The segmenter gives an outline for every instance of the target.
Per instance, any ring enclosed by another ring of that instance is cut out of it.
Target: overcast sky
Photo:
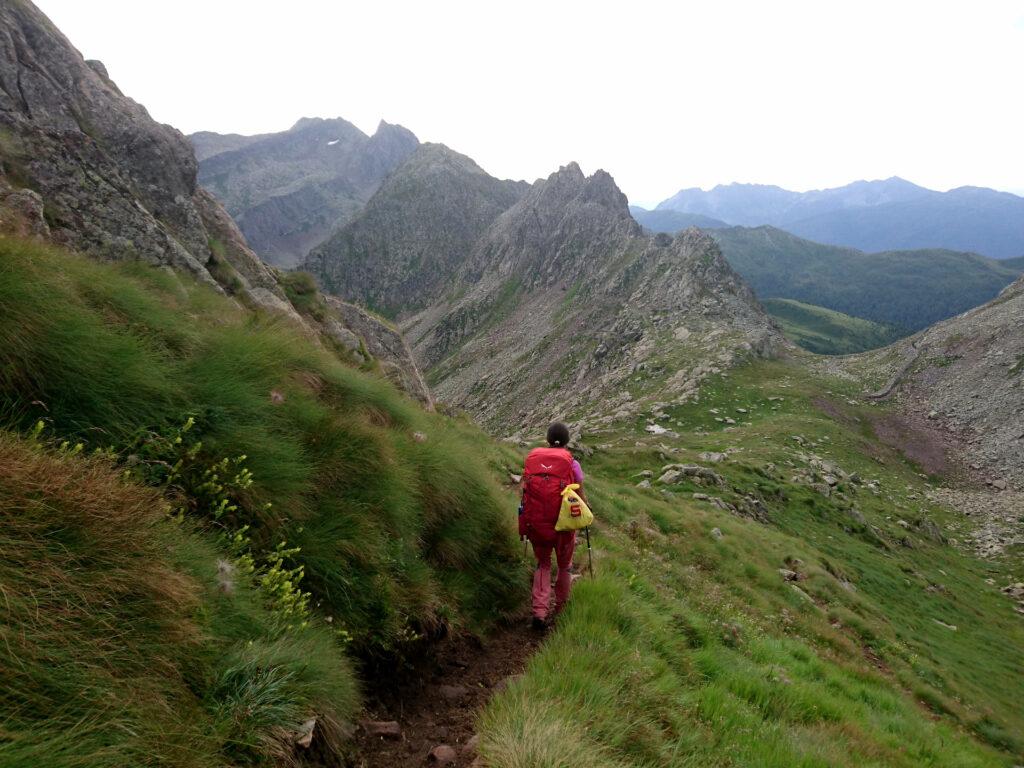
[[[634,203],[651,205],[684,187],[743,181],[803,190],[898,175],[936,190],[971,184],[1024,193],[1024,0],[800,2],[570,2],[563,0],[503,2],[332,2],[309,0],[35,0],[85,56],[101,59],[124,92],[147,106],[154,117],[187,133],[202,130],[247,134],[283,130],[301,116],[344,117],[371,133],[381,117],[469,155],[495,176],[533,180],[574,159],[588,172],[606,168]]]

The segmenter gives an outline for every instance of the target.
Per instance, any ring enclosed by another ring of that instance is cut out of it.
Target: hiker
[[[555,526],[562,503],[562,491],[569,485],[575,483],[582,486],[584,475],[581,467],[566,447],[570,437],[568,428],[564,423],[554,422],[547,429],[547,440],[549,447],[532,449],[526,459],[523,475],[523,492],[519,518],[519,532],[529,540],[532,545],[537,564],[532,586],[532,626],[541,631],[547,626],[550,608],[551,586],[551,554],[555,553],[558,570],[555,588],[554,615],[559,614],[569,597],[571,582],[570,568],[572,564],[576,540],[576,530],[556,531]],[[578,491],[582,497],[582,487]]]

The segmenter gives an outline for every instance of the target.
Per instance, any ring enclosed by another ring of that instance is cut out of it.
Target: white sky
[[[439,141],[472,157],[495,176],[533,180],[574,159],[588,172],[606,168],[634,203],[652,205],[682,188],[738,181],[772,183],[799,191],[894,175],[940,190],[970,183],[1024,193],[1024,0],[917,2],[910,0],[702,2],[575,2],[563,0],[500,2],[334,2],[310,0],[35,0],[87,58],[100,58],[123,91],[147,106],[154,117],[187,133],[199,130],[250,133],[284,130],[301,116],[345,117],[370,133],[380,118],[402,124],[426,141]]]

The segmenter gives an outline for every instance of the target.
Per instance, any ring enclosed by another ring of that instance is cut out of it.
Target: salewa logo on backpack
[[[541,466],[544,469],[549,470],[553,468],[553,466],[551,465],[547,465],[542,463]]]

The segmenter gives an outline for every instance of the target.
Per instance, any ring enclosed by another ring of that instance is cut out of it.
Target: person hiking
[[[546,628],[550,616],[551,582],[551,555],[555,554],[558,569],[555,587],[554,615],[560,613],[568,599],[572,581],[570,573],[576,541],[576,531],[555,531],[562,500],[562,491],[569,485],[575,483],[581,486],[578,492],[582,497],[583,470],[566,447],[570,437],[568,428],[564,423],[556,422],[549,426],[546,437],[549,448],[534,448],[526,457],[522,485],[522,499],[519,518],[519,533],[530,541],[537,563],[532,585],[532,625],[537,631]]]

